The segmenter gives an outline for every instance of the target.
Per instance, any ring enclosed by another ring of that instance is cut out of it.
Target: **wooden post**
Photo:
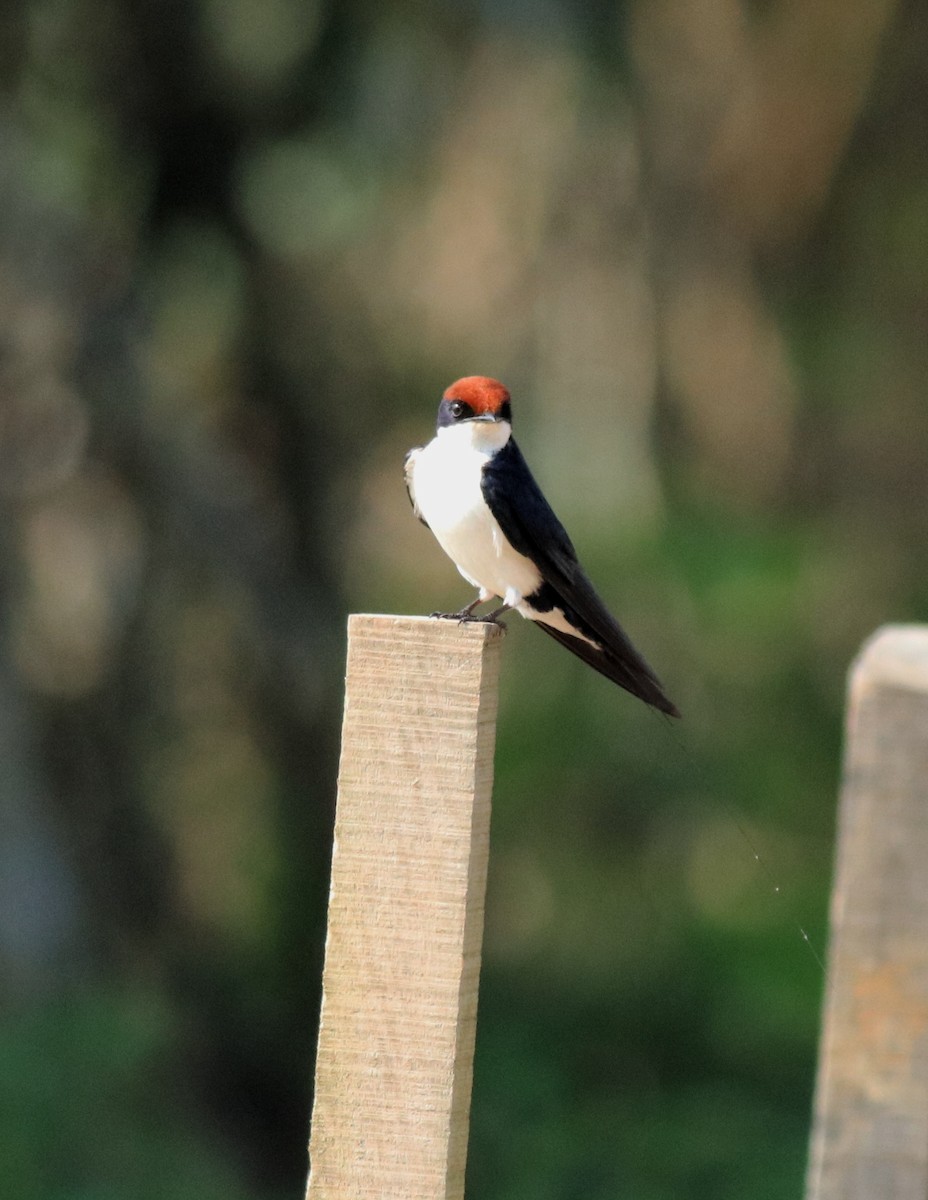
[[[307,1200],[460,1200],[463,1196],[487,862],[500,644],[498,627],[412,617],[356,615],[349,618],[347,680],[312,1125]]]
[[[925,1200],[928,1195],[928,627],[898,626],[881,629],[864,647],[850,678],[846,757],[831,917],[831,945],[807,1193],[808,1200]]]

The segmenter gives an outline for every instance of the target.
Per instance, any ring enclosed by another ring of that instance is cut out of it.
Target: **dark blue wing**
[[[513,438],[487,462],[482,474],[482,489],[485,500],[509,542],[538,567],[544,582],[534,597],[526,597],[536,610],[544,612],[556,607],[587,637],[597,644],[593,646],[545,624],[542,616],[537,622],[545,631],[610,679],[669,715],[680,715],[672,703],[665,695],[657,678],[597,594],[581,566],[569,537],[547,502]]]

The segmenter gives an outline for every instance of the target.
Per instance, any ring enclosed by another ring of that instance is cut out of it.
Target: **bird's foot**
[[[491,612],[482,616],[480,616],[470,613],[461,616],[460,623],[471,622],[477,622],[495,625],[505,633],[507,630],[507,625],[500,619],[501,615],[510,610],[511,606],[504,604]]]
[[[484,616],[473,614],[468,614],[458,617],[458,624],[478,623],[495,625],[505,633],[507,629],[507,625],[501,620],[491,614]]]
[[[480,596],[458,612],[441,612],[437,611],[430,614],[432,618],[457,620],[461,622],[479,620],[483,619],[478,617],[473,616],[474,609],[484,602]]]
[[[472,623],[487,623],[495,625],[505,633],[507,629],[506,625],[500,618],[501,614],[509,610],[510,606],[504,605],[483,616],[477,614],[473,611],[482,601],[478,600],[456,612],[447,612],[435,611],[429,614],[431,618],[452,620],[456,620],[459,624]]]

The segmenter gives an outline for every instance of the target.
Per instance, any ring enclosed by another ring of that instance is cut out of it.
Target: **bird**
[[[604,676],[665,715],[679,717],[681,712],[665,693],[658,678],[605,605],[580,564],[572,542],[536,482],[512,434],[512,401],[506,386],[489,376],[466,376],[447,387],[438,408],[436,434],[428,444],[408,451],[404,465],[406,487],[416,516],[428,527],[465,580],[478,591],[477,598],[456,613],[435,612],[432,617],[503,624],[499,618],[511,609],[519,613]],[[482,616],[474,614],[478,607],[496,597],[503,603]]]

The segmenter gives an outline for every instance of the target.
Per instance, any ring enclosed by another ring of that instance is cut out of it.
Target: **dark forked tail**
[[[597,671],[635,696],[664,714],[678,719],[682,714],[664,692],[658,680],[645,661],[634,651],[620,655],[592,644],[581,638],[574,637],[539,620],[533,622],[562,645]]]

